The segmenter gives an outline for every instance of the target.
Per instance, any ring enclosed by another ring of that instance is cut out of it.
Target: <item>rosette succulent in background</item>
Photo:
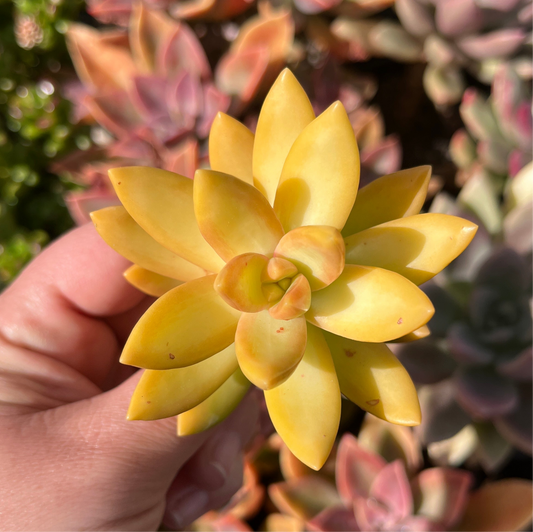
[[[531,79],[532,72],[531,57],[531,26],[533,11],[529,0],[396,0],[396,12],[405,29],[423,45],[424,56],[428,63],[424,77],[424,85],[429,98],[438,106],[446,106],[460,102],[466,86],[465,70],[484,83],[490,83],[499,65],[509,63],[523,79]]]
[[[508,180],[513,180],[517,173],[532,160],[532,128],[531,93],[530,84],[521,80],[516,70],[508,65],[501,65],[496,71],[492,84],[490,97],[486,98],[476,88],[470,88],[465,92],[459,110],[466,129],[457,130],[450,141],[450,155],[459,169],[456,178],[457,185],[462,187],[458,201],[474,211],[491,233],[497,233],[502,230],[503,214],[500,199],[505,188],[512,185]]]
[[[432,336],[414,343],[401,345],[396,352],[416,383],[424,385],[420,394],[423,416],[423,421],[420,432],[424,443],[430,444],[456,437],[458,445],[463,445],[464,454],[456,459],[461,463],[472,451],[489,472],[503,465],[514,447],[530,455],[532,451],[531,402],[532,355],[531,338],[531,263],[509,247],[497,246],[480,267],[472,283],[450,281],[447,285],[427,284],[423,288],[436,307],[435,317],[428,323]],[[436,456],[447,447],[437,445],[432,447]],[[474,428],[463,430],[468,425]]]
[[[70,63],[66,51],[63,34],[68,20],[77,16],[81,3],[77,1],[20,0],[13,2],[0,1],[0,289],[4,287],[50,238],[54,238],[69,228],[72,222],[64,205],[63,195],[70,186],[48,170],[54,156],[63,155],[88,141],[82,128],[74,127],[69,121],[70,104],[60,96],[59,83]]]
[[[102,128],[95,130],[103,136],[102,147],[87,151],[84,158],[73,158],[58,166],[58,170],[72,170],[81,182],[92,185],[90,191],[71,195],[68,199],[73,215],[81,222],[89,210],[115,203],[115,197],[110,191],[105,169],[112,163],[152,165],[179,172],[190,177],[200,161],[199,140],[205,138],[217,112],[227,109],[231,100],[214,86],[207,57],[194,32],[184,23],[177,22],[161,11],[152,10],[142,4],[137,4],[131,15],[128,30],[97,30],[80,24],[72,25],[67,35],[70,53],[82,84],[77,90],[71,90],[79,118],[95,121]]]
[[[271,503],[266,507],[275,510],[266,517],[260,529],[271,532],[294,531],[398,531],[403,530],[426,531],[463,530],[520,530],[529,523],[533,514],[531,482],[519,479],[510,479],[494,482],[486,482],[474,490],[474,475],[468,471],[446,467],[430,467],[421,471],[423,461],[420,445],[409,428],[390,425],[367,415],[357,438],[349,433],[343,435],[331,461],[319,474],[298,463],[282,443],[280,447],[280,468],[285,480],[270,485],[268,491]]]

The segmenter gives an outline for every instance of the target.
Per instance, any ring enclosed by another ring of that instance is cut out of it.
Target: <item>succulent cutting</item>
[[[211,169],[198,169],[193,180],[164,170],[140,167],[114,168],[109,175],[122,205],[92,213],[96,228],[107,243],[134,263],[125,276],[138,288],[159,297],[134,327],[122,353],[121,362],[146,369],[132,398],[128,414],[129,419],[155,419],[178,415],[178,434],[185,435],[207,429],[227,416],[245,395],[250,383],[264,390],[267,407],[276,430],[297,458],[315,470],[323,466],[336,438],[340,416],[341,393],[372,414],[398,425],[419,425],[420,407],[413,382],[384,342],[413,340],[429,334],[425,325],[435,312],[429,298],[416,286],[432,278],[463,251],[476,233],[476,225],[465,219],[442,214],[420,214],[430,177],[430,167],[413,168],[382,177],[359,190],[359,154],[353,130],[343,105],[337,101],[316,118],[310,102],[294,75],[287,69],[275,81],[261,109],[255,135],[239,122],[219,112],[208,137]]]

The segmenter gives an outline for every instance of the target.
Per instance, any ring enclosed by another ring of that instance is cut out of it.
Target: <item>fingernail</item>
[[[164,518],[164,522],[167,527],[176,529],[180,529],[188,525],[205,513],[207,510],[207,505],[209,498],[205,491],[201,490],[194,490],[184,496],[173,504],[171,508],[167,507]]]
[[[209,486],[213,489],[217,489],[223,486],[229,475],[235,459],[241,450],[241,442],[240,435],[236,432],[229,432],[221,435],[219,439],[215,440],[211,453],[210,459],[205,463],[204,470],[204,474],[209,483]]]

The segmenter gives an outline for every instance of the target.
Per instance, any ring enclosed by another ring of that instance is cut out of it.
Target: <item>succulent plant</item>
[[[533,244],[533,162],[530,162],[515,175],[507,184],[504,196],[504,200],[503,237],[507,246],[512,248],[520,254],[527,257],[531,257]]]
[[[384,446],[369,432],[366,418],[358,439],[348,433],[344,434],[338,446],[335,468],[335,485],[324,475],[310,473],[294,476],[269,487],[270,498],[281,513],[269,515],[263,527],[270,532],[285,530],[344,531],[411,530],[519,530],[529,523],[533,514],[531,502],[532,484],[528,481],[514,479],[484,484],[478,491],[470,492],[474,479],[472,473],[464,470],[439,467],[431,467],[420,472],[421,455],[416,465],[405,460],[416,447],[416,442],[407,427],[395,427],[396,434],[390,434],[378,419],[369,425],[388,443]],[[374,450],[362,444],[361,437],[369,439],[374,445]],[[384,451],[388,454],[386,459],[379,453]],[[482,500],[487,506],[481,507]]]
[[[366,61],[374,57],[385,57],[402,62],[417,62],[423,60],[423,48],[421,43],[404,29],[399,22],[385,18],[372,17],[368,18],[360,18],[349,15],[341,15],[333,20],[330,25],[326,19],[318,17],[312,17],[307,21],[306,28],[307,36],[317,50],[321,52],[327,52],[341,61],[354,62]]]
[[[260,113],[255,136],[241,124],[220,112],[210,131],[209,146],[211,170],[198,170],[193,180],[163,170],[131,167],[113,169],[109,176],[123,205],[92,213],[96,228],[107,243],[135,263],[135,285],[152,293],[157,285],[161,296],[134,327],[120,359],[123,363],[146,368],[130,404],[129,419],[153,419],[178,415],[178,434],[188,434],[204,430],[226,416],[242,398],[251,383],[264,390],[267,407],[276,430],[299,460],[318,470],[323,465],[335,441],[340,415],[340,392],[369,412],[397,424],[414,425],[420,423],[418,399],[411,380],[384,342],[407,336],[425,334],[424,326],[434,312],[430,302],[416,285],[429,280],[459,254],[475,235],[476,226],[466,220],[439,214],[416,215],[423,204],[430,175],[429,167],[408,170],[377,179],[358,193],[359,159],[355,135],[342,103],[336,102],[315,119],[311,103],[292,73],[285,69],[271,89]],[[166,292],[182,280],[187,282]]]
[[[455,435],[469,423],[474,423],[478,442],[471,450],[477,450],[483,465],[490,470],[498,467],[507,459],[511,444],[528,454],[532,452],[531,429],[531,380],[532,376],[531,317],[531,269],[527,261],[512,249],[503,247],[496,249],[482,265],[472,283],[451,283],[448,289],[428,283],[423,288],[435,305],[435,317],[428,323],[433,336],[411,344],[399,346],[397,353],[416,383],[427,385],[420,392],[424,420],[420,428],[423,440],[427,443],[445,440]]]
[[[459,169],[456,179],[458,185],[463,187],[458,200],[474,211],[491,233],[496,233],[502,230],[502,213],[500,198],[508,180],[513,178],[522,168],[532,160],[532,134],[531,91],[528,85],[520,79],[516,72],[507,65],[502,65],[495,74],[492,85],[491,96],[485,100],[476,89],[470,88],[464,93],[460,111],[466,129],[459,129],[451,139],[450,152],[453,160]]]
[[[196,36],[186,24],[176,22],[163,13],[137,4],[131,15],[128,35],[121,31],[101,31],[79,24],[71,25],[67,35],[71,57],[83,85],[82,90],[70,90],[78,109],[78,117],[90,116],[115,137],[105,141],[105,150],[87,150],[84,164],[77,158],[75,175],[82,174],[81,181],[94,178],[94,162],[103,159],[161,167],[191,176],[199,161],[198,140],[207,137],[213,119],[218,111],[228,109],[229,98],[216,89],[211,79],[211,72],[207,58]],[[101,198],[100,207],[117,201],[114,195],[104,195],[110,186],[98,179],[88,193],[74,195],[68,198],[74,216],[85,214],[81,206],[89,201],[94,207],[96,198]],[[55,166],[59,170],[69,170],[69,164]]]
[[[264,500],[265,494],[265,488],[260,482],[257,473],[250,460],[246,460],[244,466],[243,485],[231,499],[222,509],[208,512],[194,522],[190,526],[191,530],[214,532],[223,532],[240,531],[247,532],[252,530],[245,521],[254,516],[259,510]]]
[[[185,2],[174,0],[141,0],[145,5],[152,9],[169,10],[174,17],[181,19],[198,19],[214,21],[229,19],[250,8],[253,4],[253,0],[189,0]],[[87,0],[87,10],[96,19],[106,24],[112,23],[126,26],[133,10],[134,0]]]
[[[424,55],[428,63],[424,77],[424,84],[427,94],[437,106],[445,106],[459,102],[466,87],[462,70],[465,69],[485,83],[490,83],[497,68],[501,63],[510,62],[524,79],[531,79],[532,70],[530,57],[532,9],[528,0],[396,0],[396,12],[405,29],[420,40],[424,47]]]
[[[215,75],[217,86],[224,92],[233,96],[232,113],[238,114],[259,94],[263,96],[286,64],[292,52],[295,28],[293,18],[289,9],[285,8],[274,9],[268,2],[258,3],[258,14],[245,22],[240,28],[228,51],[221,59],[217,66]]]

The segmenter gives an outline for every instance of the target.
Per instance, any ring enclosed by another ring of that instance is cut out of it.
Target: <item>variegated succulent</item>
[[[451,139],[450,152],[453,160],[459,169],[456,179],[458,185],[463,187],[458,200],[474,211],[491,233],[501,232],[503,222],[501,200],[502,192],[518,172],[532,160],[532,145],[533,135],[531,101],[531,91],[529,85],[521,80],[515,70],[507,65],[502,65],[497,71],[494,78],[490,97],[486,100],[477,89],[469,88],[464,94],[460,112],[466,128],[458,130]]]
[[[527,260],[510,248],[497,248],[481,266],[473,282],[449,283],[448,289],[429,283],[423,288],[435,305],[436,314],[429,324],[432,336],[415,343],[400,346],[397,353],[415,381],[426,386],[421,391],[421,401],[424,415],[421,430],[423,440],[427,443],[450,439],[468,424],[473,423],[476,433],[461,460],[467,459],[469,452],[476,451],[483,465],[489,470],[497,468],[504,462],[513,446],[528,454],[532,452],[531,429],[531,400],[532,358],[531,335],[531,270]],[[469,433],[465,432],[462,437],[469,438]]]
[[[531,79],[532,72],[531,59],[531,24],[533,12],[529,0],[396,0],[396,12],[405,29],[423,44],[425,59],[429,62],[424,75],[424,84],[427,94],[437,106],[445,106],[459,102],[466,87],[463,68],[485,83],[491,82],[498,66],[508,61],[524,79]]]
[[[416,426],[420,421],[418,398],[408,374],[383,342],[428,334],[424,326],[433,314],[431,303],[416,285],[428,280],[462,252],[474,235],[477,227],[467,220],[447,215],[417,214],[423,204],[430,175],[429,167],[410,169],[377,179],[358,192],[359,158],[355,136],[345,109],[339,101],[315,118],[311,103],[292,73],[285,69],[271,89],[260,113],[255,135],[230,116],[219,114],[211,130],[209,144],[211,170],[197,170],[194,180],[162,170],[139,167],[114,168],[109,176],[124,207],[112,207],[92,214],[97,230],[110,245],[135,263],[126,278],[146,292],[161,296],[135,326],[122,353],[122,363],[147,368],[134,394],[128,414],[130,419],[153,419],[178,415],[178,433],[188,434],[204,430],[228,415],[245,394],[250,382],[264,390],[268,411],[277,431],[298,459],[317,470],[323,465],[335,441],[340,417],[340,392],[366,410],[393,423]]]
[[[335,467],[335,484],[326,476],[309,471],[303,471],[269,487],[269,495],[280,513],[268,515],[263,528],[269,532],[294,531],[382,531],[505,530],[520,530],[530,522],[533,512],[531,500],[532,486],[529,481],[514,479],[484,484],[478,491],[470,492],[474,478],[469,471],[440,467],[431,467],[418,473],[423,458],[411,431],[406,427],[393,427],[393,432],[376,419],[370,422],[368,415],[357,439],[347,432],[338,445]]]

